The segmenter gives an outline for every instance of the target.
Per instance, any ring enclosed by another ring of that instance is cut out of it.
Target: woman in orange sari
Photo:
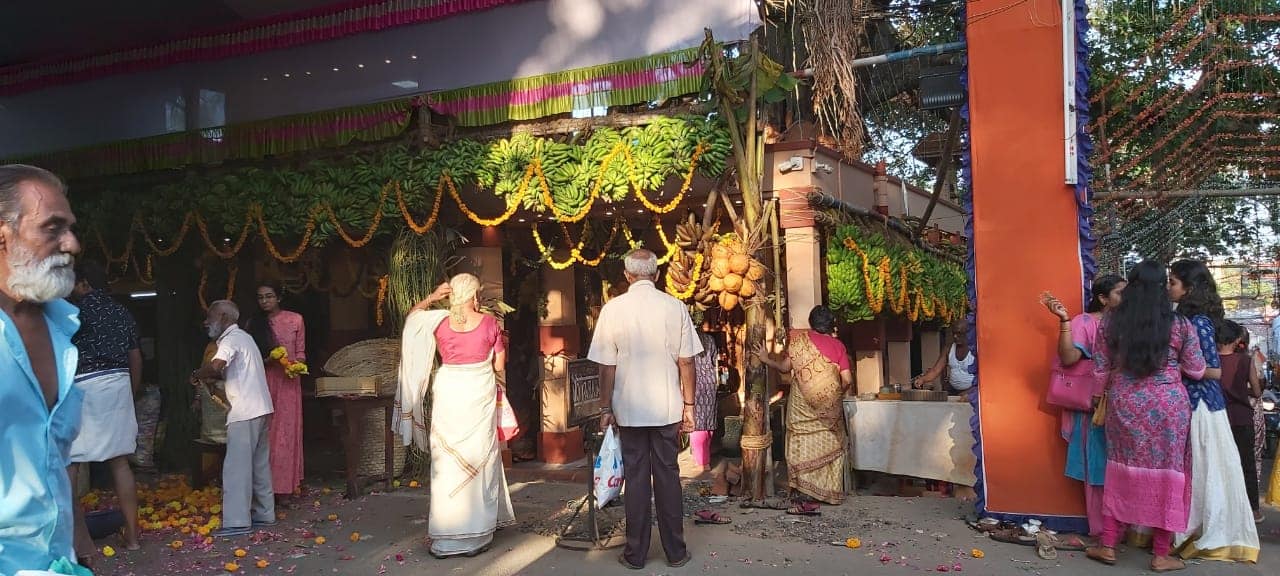
[[[788,346],[779,359],[771,357],[765,344],[755,351],[764,364],[791,376],[792,388],[787,404],[785,450],[790,488],[813,500],[835,505],[842,504],[845,494],[846,433],[843,418],[843,399],[852,382],[849,357],[845,347],[835,336],[835,316],[826,306],[816,306],[809,314],[809,330],[792,330],[789,334]],[[815,502],[798,502],[787,512],[795,514],[813,514],[818,510]]]

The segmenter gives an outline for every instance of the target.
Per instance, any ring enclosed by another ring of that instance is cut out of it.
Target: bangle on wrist
[[[611,407],[606,406],[602,407],[601,407],[600,411],[603,413],[612,413],[612,411]]]
[[[683,402],[684,406],[690,406],[688,407],[695,406],[695,403],[693,402]]]

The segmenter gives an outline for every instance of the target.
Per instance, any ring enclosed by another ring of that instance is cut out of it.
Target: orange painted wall
[[[1064,183],[1062,41],[1062,24],[1044,25],[1059,20],[1059,4],[1051,0],[991,0],[969,4],[968,41],[970,118],[977,288],[978,344],[987,511],[1035,515],[1084,515],[1082,485],[1064,477],[1065,443],[1060,439],[1058,411],[1043,403],[1058,326],[1037,302],[1040,291],[1051,290],[1078,313],[1082,301],[1077,229],[1077,212],[1072,189]]]

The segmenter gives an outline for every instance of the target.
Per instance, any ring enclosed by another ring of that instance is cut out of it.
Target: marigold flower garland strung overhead
[[[437,183],[431,214],[423,225],[418,224],[413,218],[405,201],[400,181],[395,182],[396,195],[399,208],[407,226],[416,234],[421,235],[432,229],[437,221],[444,192],[445,180],[451,178],[447,173],[443,173]]]
[[[452,179],[447,180],[448,189],[456,204],[466,217],[476,224],[483,226],[497,226],[502,224],[512,217],[519,208],[524,197],[527,193],[529,183],[535,173],[536,167],[534,163],[529,163],[517,193],[507,200],[508,205],[506,211],[494,219],[484,219],[468,208],[460,197]]]
[[[377,203],[370,227],[362,238],[357,240],[347,234],[342,225],[338,220],[335,212],[330,204],[326,203],[322,205],[322,209],[327,211],[330,222],[334,227],[339,236],[352,248],[362,248],[372,241],[377,232],[384,214],[383,209],[391,187],[393,183],[389,182],[381,188],[380,198]]]
[[[198,228],[207,248],[213,253],[223,259],[228,260],[235,257],[235,256],[245,244],[251,227],[251,219],[254,211],[254,207],[250,207],[245,214],[245,221],[239,236],[229,251],[225,252],[219,250],[214,244],[209,234],[206,224],[201,216],[197,213],[195,218]],[[265,232],[265,225],[263,229]]]
[[[307,223],[305,227],[303,236],[295,251],[289,254],[282,254],[270,238],[261,210],[257,209],[256,214],[260,234],[266,248],[273,257],[282,263],[292,263],[300,259],[307,249],[315,229],[314,214],[309,214]]]

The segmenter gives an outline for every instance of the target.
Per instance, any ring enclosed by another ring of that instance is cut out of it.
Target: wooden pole
[[[961,121],[959,107],[953,109],[950,116],[948,129],[937,166],[937,172],[931,198],[917,228],[917,234],[922,233],[927,225],[931,217],[942,192],[950,180],[951,165],[955,149],[958,144]]]

